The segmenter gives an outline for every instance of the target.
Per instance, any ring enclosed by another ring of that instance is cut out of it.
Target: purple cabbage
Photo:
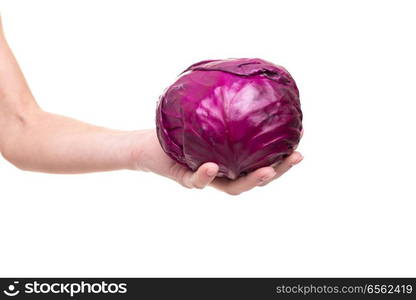
[[[287,70],[264,60],[243,58],[244,59],[208,60],[194,64],[184,71],[176,81],[162,95],[158,103],[156,122],[158,137],[163,150],[173,159],[195,171],[204,162],[213,162],[219,165],[219,176],[233,179],[264,166],[276,165],[293,152],[300,139],[302,127],[302,115],[299,98],[299,92],[295,82]]]

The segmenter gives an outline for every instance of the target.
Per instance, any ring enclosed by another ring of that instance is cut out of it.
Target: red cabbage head
[[[300,140],[302,127],[302,115],[299,98],[299,92],[295,82],[286,69],[261,59],[242,59],[208,60],[194,64],[184,71],[179,77],[162,95],[158,103],[156,121],[158,138],[163,149],[172,159],[194,170],[206,162],[213,162],[219,165],[218,176],[233,179],[264,166],[276,165],[293,152]]]

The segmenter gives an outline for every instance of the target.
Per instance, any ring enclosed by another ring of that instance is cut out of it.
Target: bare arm
[[[103,171],[127,168],[131,168],[133,143],[135,139],[140,139],[141,131],[131,132],[112,130],[88,124],[66,117],[42,111],[37,104],[15,59],[7,43],[0,24],[0,149],[3,156],[18,167],[25,170],[59,173],[73,173]]]
[[[275,168],[269,167],[261,168],[243,177],[233,181],[222,178],[216,178],[218,167],[215,163],[208,162],[200,166],[197,171],[193,172],[169,158],[160,147],[154,129],[131,131],[122,131],[109,129],[88,124],[77,120],[43,111],[36,102],[4,36],[0,18],[0,151],[5,158],[19,168],[25,170],[55,173],[78,173],[128,169],[150,171],[174,180],[188,188],[201,188],[211,185],[230,194],[237,195],[254,187],[264,185],[277,178],[302,160],[302,156],[296,152],[287,158]]]

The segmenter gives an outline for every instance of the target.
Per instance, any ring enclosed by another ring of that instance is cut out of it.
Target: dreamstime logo
[[[16,287],[19,283],[19,281],[14,281],[12,285],[11,283],[8,287],[8,290],[5,290],[3,291],[5,295],[13,297],[14,296],[18,295],[20,292],[20,291],[16,289]]]

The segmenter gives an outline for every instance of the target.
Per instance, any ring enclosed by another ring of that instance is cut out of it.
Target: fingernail
[[[217,171],[214,169],[208,169],[206,172],[207,175],[211,177],[215,175],[216,175]]]
[[[259,183],[263,183],[266,182],[270,180],[274,177],[276,173],[274,171],[274,174],[264,175],[266,176],[261,177],[259,181],[261,182]]]
[[[292,167],[293,166],[301,162],[303,159],[304,158],[302,154],[299,154],[299,158],[292,163]]]

